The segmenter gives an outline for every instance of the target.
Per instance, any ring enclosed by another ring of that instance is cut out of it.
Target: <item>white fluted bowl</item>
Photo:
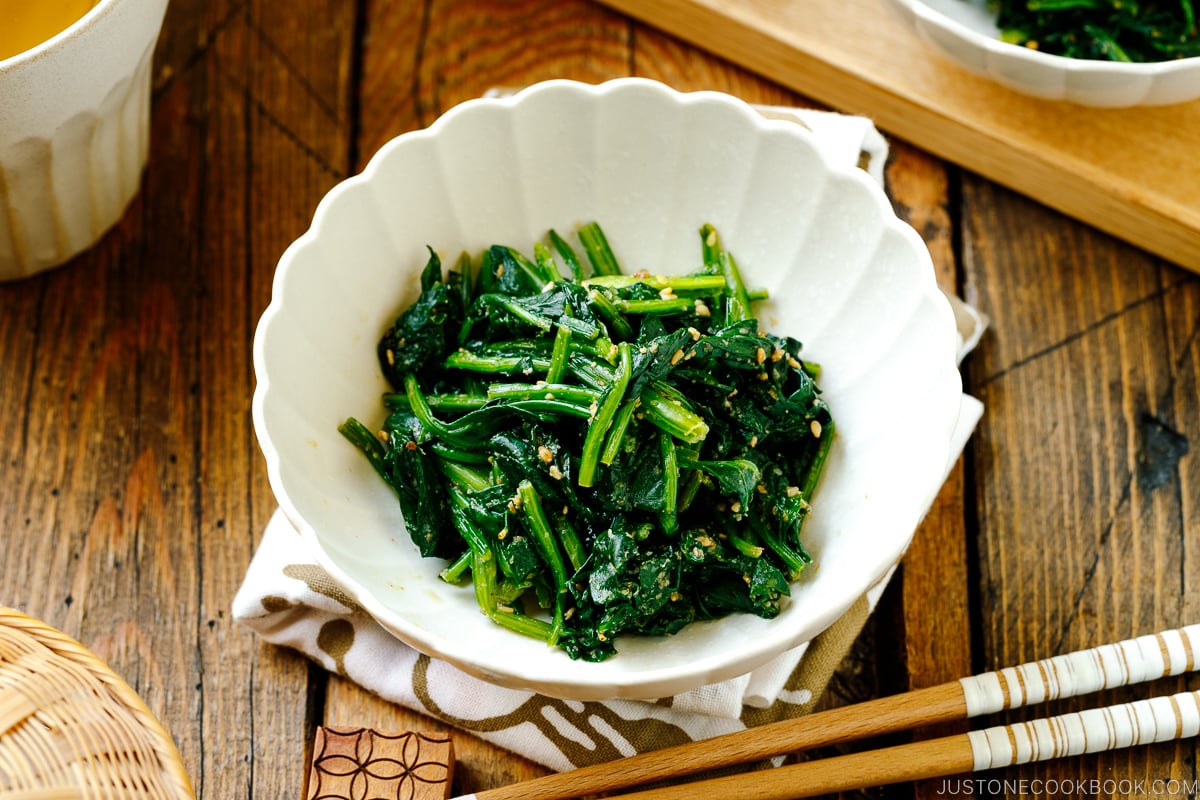
[[[961,394],[952,311],[935,284],[929,253],[915,232],[896,218],[883,192],[860,170],[827,163],[808,132],[795,123],[767,119],[739,100],[716,93],[681,94],[646,79],[621,79],[597,86],[561,81],[542,83],[507,99],[472,100],[452,109],[428,129],[406,134],[385,145],[360,175],[342,182],[321,201],[310,229],[283,254],[255,341],[254,421],[278,503],[336,581],[392,633],[414,647],[494,683],[575,699],[667,696],[745,673],[823,631],[897,562],[945,476]],[[699,267],[699,226],[713,222],[750,282],[772,293],[762,317],[770,331],[795,335],[823,369],[821,382],[839,432],[804,535],[816,563],[794,587],[790,604],[774,621],[748,616],[696,623],[670,639],[622,637],[617,656],[599,664],[571,661],[564,653],[494,625],[478,611],[472,590],[439,581],[440,561],[421,558],[409,540],[393,493],[336,428],[348,416],[380,421],[379,398],[387,387],[376,361],[375,343],[400,310],[415,299],[428,243],[450,258],[500,242],[525,249],[551,227],[563,231],[588,220],[600,221],[623,265],[677,273]]]
[[[986,0],[893,0],[895,7],[925,41],[964,67],[1019,92],[1043,99],[1067,101],[1087,106],[1112,108],[1165,105],[1191,101],[1200,98],[1200,57],[1149,63],[1128,63],[1072,58],[1050,54],[1000,40],[994,14],[988,9]]]

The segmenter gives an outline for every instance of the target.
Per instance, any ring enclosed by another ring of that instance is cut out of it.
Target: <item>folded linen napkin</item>
[[[810,712],[877,602],[891,574],[884,577],[826,632],[748,674],[657,701],[616,700],[601,702],[566,701],[491,685],[436,659],[420,654],[394,637],[368,615],[316,563],[300,536],[278,510],[269,522],[232,606],[234,618],[271,643],[293,648],[383,698],[445,722],[558,771],[704,738]],[[759,109],[763,114],[795,120],[808,127],[833,159],[862,166],[882,185],[888,145],[869,120],[835,113],[771,107]],[[951,296],[959,326],[960,360],[977,342],[987,322],[968,305]],[[948,472],[982,414],[982,404],[964,394]]]

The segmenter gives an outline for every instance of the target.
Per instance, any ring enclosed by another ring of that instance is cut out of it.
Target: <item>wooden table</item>
[[[494,86],[516,86],[556,76],[596,81],[635,73],[684,89],[719,89],[753,102],[806,105],[804,97],[588,0],[288,2],[172,0],[156,60],[151,159],[142,192],[120,225],[93,250],[50,274],[0,287],[0,464],[0,600],[78,637],[132,684],[175,736],[200,798],[301,798],[314,727],[326,722],[437,730],[444,726],[380,702],[291,652],[264,644],[230,619],[230,603],[274,504],[250,421],[252,335],[281,251],[306,228],[318,199],[393,135],[429,124],[443,111]],[[895,139],[887,184],[897,209],[928,240],[941,282],[989,315],[992,327],[964,368],[965,385],[987,405],[984,418],[825,702],[848,702],[1200,620],[1200,469],[1200,278]],[[1116,781],[1101,787],[1102,796],[1154,797],[1155,781],[1196,781],[1196,743],[1188,741],[980,775],[1006,783],[949,788],[938,781],[869,792],[872,796],[1032,795],[1034,779]],[[458,733],[457,791],[472,791],[540,774],[542,768]],[[1111,702],[1197,685],[1182,679],[1103,696]]]

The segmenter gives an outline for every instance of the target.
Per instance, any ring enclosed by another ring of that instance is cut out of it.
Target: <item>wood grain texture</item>
[[[842,0],[808,0],[802,3],[781,3],[770,0],[605,0],[606,3],[840,110],[872,116],[883,128],[929,151],[1194,270],[1200,271],[1200,174],[1186,132],[1200,128],[1200,102],[1144,109],[1094,109],[1025,97],[964,70],[923,43],[885,0],[860,0],[850,10]]]
[[[974,673],[971,658],[971,621],[968,541],[966,537],[965,458],[959,459],[915,534],[899,573],[903,652],[907,690],[938,685]],[[958,262],[955,247],[955,218],[951,193],[955,177],[941,162],[903,142],[891,141],[886,176],[887,189],[898,215],[919,232],[930,251],[940,288],[958,295]],[[970,725],[964,720],[923,727],[911,733],[917,741],[965,732]],[[940,781],[919,781],[913,786],[914,798],[936,798],[946,793]],[[965,791],[959,800],[967,800],[972,795]]]
[[[1109,641],[1194,619],[1194,567],[1187,548],[1200,486],[1186,471],[1199,417],[1195,371],[1179,368],[1195,362],[1200,322],[1166,313],[1168,308],[1196,307],[1197,277],[1164,267],[1127,245],[1094,235],[1076,222],[1045,214],[1031,203],[983,181],[967,180],[964,189],[964,261],[968,284],[992,319],[991,342],[968,367],[970,380],[987,406],[988,423],[981,427],[975,449],[980,553],[983,649],[991,666],[1070,651],[1084,642]],[[1173,746],[1082,758],[1022,771],[1021,775],[1077,779],[1112,770],[1143,780],[1192,772]],[[1111,699],[1128,699],[1128,692],[1114,692]]]

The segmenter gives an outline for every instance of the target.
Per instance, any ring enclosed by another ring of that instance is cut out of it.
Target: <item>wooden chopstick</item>
[[[691,800],[697,796],[736,797],[740,800],[789,800],[848,790],[938,777],[1192,737],[1200,731],[1200,691],[1191,691],[1052,717],[870,751],[639,792],[615,795],[613,800]]]
[[[1200,625],[1189,626],[1079,651],[908,692],[663,749],[463,796],[454,800],[553,800],[624,789],[723,767],[759,761],[787,753],[1011,709],[1183,673],[1196,669],[1196,654],[1200,649]],[[923,755],[931,755],[939,764],[953,752],[926,754],[931,742],[922,742],[903,766],[915,769]],[[732,796],[751,798],[740,783]],[[948,751],[962,751],[962,743],[940,745]],[[691,792],[706,781],[691,784]],[[895,782],[917,778],[900,776]],[[887,751],[875,751],[873,759]]]

